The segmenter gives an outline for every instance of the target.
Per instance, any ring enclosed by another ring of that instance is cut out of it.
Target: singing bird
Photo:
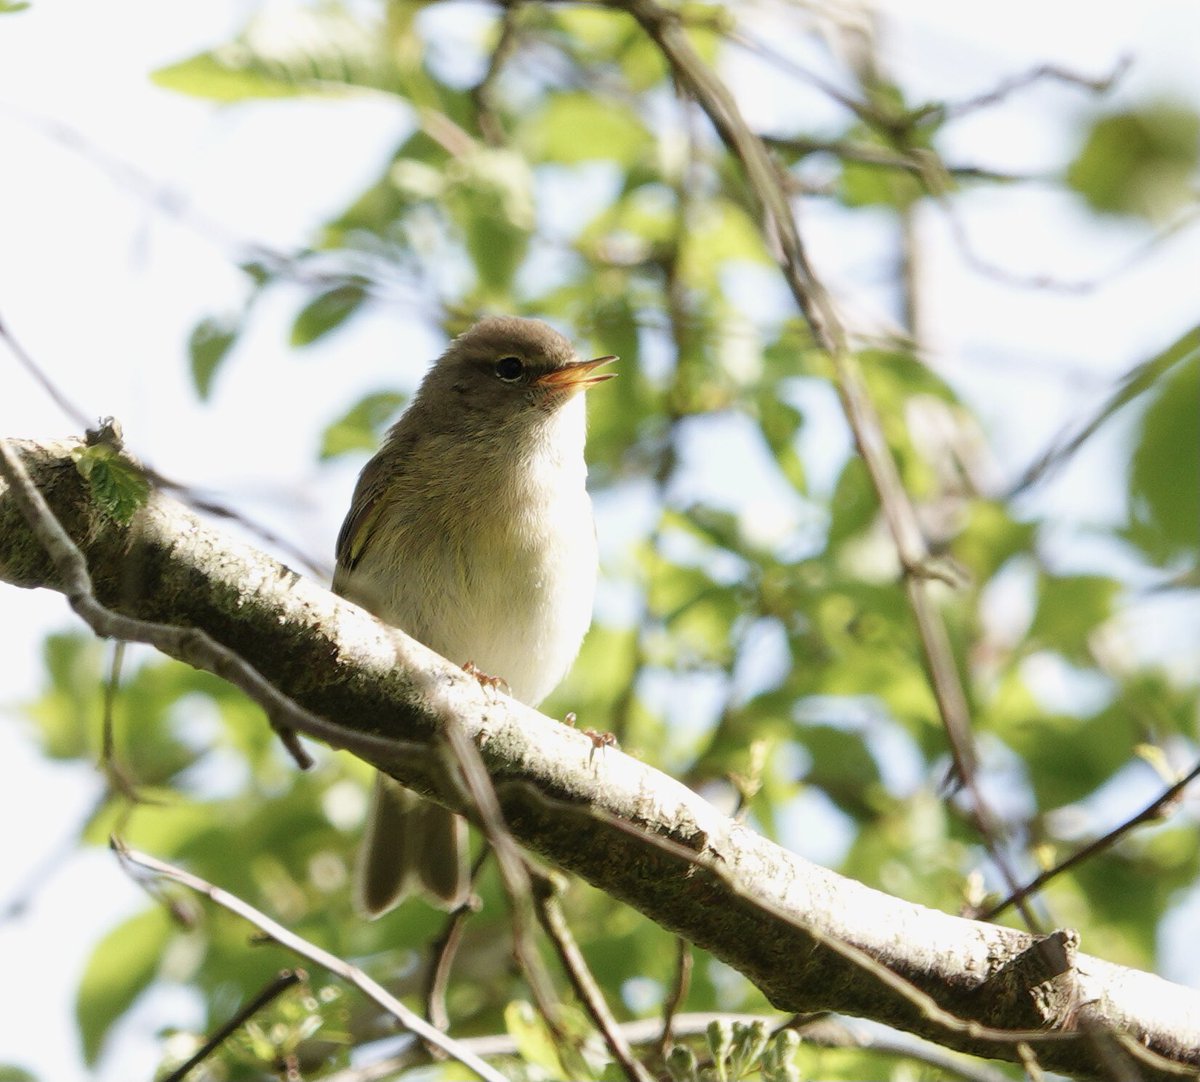
[[[590,623],[597,572],[596,534],[586,483],[584,390],[614,375],[597,370],[617,358],[580,359],[568,339],[544,322],[514,316],[483,319],[453,341],[425,376],[413,400],[359,476],[350,509],[338,537],[333,589],[451,660],[494,678],[519,701],[535,707],[558,685],[573,662]],[[367,915],[381,915],[413,892],[448,910],[462,903],[469,891],[465,821],[378,773],[355,877],[356,902]]]

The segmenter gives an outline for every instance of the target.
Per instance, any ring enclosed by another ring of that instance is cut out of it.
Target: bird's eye
[[[516,356],[506,356],[496,362],[495,370],[497,377],[506,382],[515,382],[523,376],[525,369],[525,364]]]

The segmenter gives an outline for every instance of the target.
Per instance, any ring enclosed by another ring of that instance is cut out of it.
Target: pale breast
[[[524,461],[517,479],[478,475],[447,490],[397,493],[388,513],[389,529],[372,543],[352,572],[341,575],[341,593],[412,635],[457,665],[471,661],[483,672],[504,679],[515,698],[535,706],[560,682],[575,657],[591,619],[597,562],[595,534],[581,451],[567,459],[539,453]]]

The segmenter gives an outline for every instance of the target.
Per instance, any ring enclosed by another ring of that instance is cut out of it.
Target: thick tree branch
[[[170,497],[155,492],[130,526],[118,525],[93,503],[71,457],[73,443],[13,443],[54,515],[85,557],[96,602],[129,618],[201,630],[298,704],[287,724],[310,736],[356,754],[405,783],[469,814],[460,787],[445,782],[444,756],[436,746],[453,722],[475,743],[495,784],[507,825],[516,839],[741,970],[785,1012],[831,1010],[867,1017],[982,1055],[1017,1059],[1019,1038],[1032,1048],[1042,1066],[1083,1077],[1101,1072],[1096,1045],[1082,1030],[1117,1033],[1144,1080],[1195,1074],[1200,1065],[1200,993],[1078,953],[1067,932],[1037,942],[1029,934],[948,915],[898,900],[806,862],[720,814],[686,787],[611,748],[596,752],[589,737],[489,690],[416,642],[253,549],[211,530]],[[65,588],[10,489],[0,482],[0,579],[21,587]]]

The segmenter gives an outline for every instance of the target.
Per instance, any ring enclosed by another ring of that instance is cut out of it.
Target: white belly
[[[575,657],[591,620],[597,561],[594,527],[581,461],[578,469],[566,471],[550,463],[545,478],[527,477],[525,489],[507,502],[483,486],[469,508],[447,501],[391,532],[385,543],[373,543],[358,566],[343,581],[340,592],[413,636],[455,664],[474,663],[481,671],[504,680],[515,699],[536,706],[562,679]]]

